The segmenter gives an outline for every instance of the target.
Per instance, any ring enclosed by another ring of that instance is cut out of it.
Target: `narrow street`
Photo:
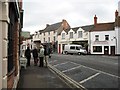
[[[118,83],[119,85],[118,79],[120,79],[119,75],[118,74],[118,57],[116,56],[112,57],[108,56],[94,56],[84,55],[86,56],[82,55],[81,56],[75,55],[61,55],[53,54],[52,57],[53,58],[49,60],[49,62],[53,67],[57,69],[61,72],[69,77],[75,81],[79,84],[86,88],[118,88]]]

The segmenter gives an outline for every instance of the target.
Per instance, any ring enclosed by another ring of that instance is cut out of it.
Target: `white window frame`
[[[73,37],[73,32],[70,32],[69,34],[69,38],[72,39]]]
[[[99,41],[99,35],[95,35],[95,41]]]
[[[62,33],[62,39],[65,39],[65,33]]]
[[[82,38],[83,36],[83,32],[82,31],[78,31],[78,38]]]

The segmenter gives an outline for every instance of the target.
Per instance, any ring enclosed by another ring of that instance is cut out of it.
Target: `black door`
[[[104,46],[104,55],[109,55],[109,46]]]
[[[111,46],[111,55],[115,55],[115,46]]]

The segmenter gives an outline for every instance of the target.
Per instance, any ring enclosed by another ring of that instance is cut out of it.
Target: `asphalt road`
[[[74,55],[64,55],[56,54],[52,54],[52,58],[50,59],[49,60],[49,64],[50,64],[54,67],[62,72],[66,75],[80,84],[84,87],[87,88],[118,88],[119,84],[119,82],[118,82],[120,78],[118,74],[118,58],[116,55],[115,57],[111,56],[100,56],[80,55],[82,56]]]

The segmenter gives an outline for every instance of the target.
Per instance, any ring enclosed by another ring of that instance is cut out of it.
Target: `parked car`
[[[80,45],[76,45],[73,44],[69,45],[65,45],[63,53],[64,52],[66,54],[79,54],[79,55],[83,54],[87,54],[87,51]]]

